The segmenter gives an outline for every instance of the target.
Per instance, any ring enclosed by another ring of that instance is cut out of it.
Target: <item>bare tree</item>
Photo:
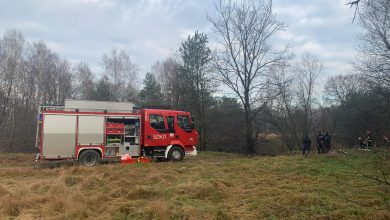
[[[359,23],[365,31],[360,37],[362,43],[361,45],[359,58],[356,64],[357,69],[368,78],[371,82],[383,87],[390,88],[390,1],[386,0],[365,0],[359,2]]]
[[[127,99],[128,95],[128,91],[132,91],[135,90],[137,79],[137,66],[130,60],[130,56],[123,50],[119,51],[116,49],[112,49],[110,54],[103,54],[103,60],[104,74],[110,79],[112,86],[110,89],[111,91],[111,100],[116,101],[123,101]]]
[[[297,113],[298,109],[296,105],[297,99],[295,89],[298,82],[296,75],[296,71],[293,71],[291,65],[287,62],[280,62],[279,65],[275,65],[272,70],[274,74],[274,82],[279,95],[272,103],[266,111],[267,115],[269,116],[268,123],[272,124],[280,132],[283,141],[289,150],[294,150],[296,146],[300,146],[300,141],[298,137],[298,132]]]
[[[162,92],[164,96],[166,103],[176,109],[180,109],[182,107],[183,97],[182,87],[184,86],[184,82],[180,75],[181,70],[181,66],[178,61],[171,57],[161,62],[159,61],[154,64],[152,68],[152,73],[156,75],[158,81],[161,85]]]
[[[58,63],[58,75],[56,81],[58,89],[58,97],[57,102],[61,105],[65,104],[65,99],[71,97],[72,91],[73,91],[72,86],[72,82],[74,79],[69,62],[67,60],[63,60]]]
[[[353,20],[351,21],[354,21],[356,17],[357,13],[359,9],[359,4],[361,0],[351,0],[345,4],[350,6],[350,8],[355,8]]]
[[[71,97],[72,93],[72,86],[73,76],[69,62],[60,58],[57,54],[47,47],[47,45],[43,42],[39,42],[37,43],[33,43],[31,48],[29,52],[27,63],[30,73],[37,77],[37,85],[39,89],[37,92],[37,103],[45,103],[55,105],[60,105],[64,104],[64,100]]]
[[[243,0],[239,1],[221,0],[216,7],[216,16],[207,18],[212,22],[215,33],[219,36],[221,49],[218,52],[214,64],[220,81],[233,91],[235,95],[239,98],[244,108],[244,118],[246,126],[246,152],[250,154],[254,153],[254,145],[257,138],[257,134],[253,134],[253,120],[271,98],[267,92],[269,89],[269,67],[284,58],[286,48],[276,52],[271,46],[270,41],[273,36],[284,28],[283,24],[277,20],[272,10],[272,1],[255,1]]]
[[[318,77],[322,73],[323,66],[322,62],[316,57],[307,53],[302,56],[301,62],[297,65],[296,70],[298,74],[298,80],[299,78],[298,87],[298,98],[301,105],[304,111],[303,120],[304,120],[303,129],[303,134],[305,135],[309,133],[311,123],[312,115],[312,108],[314,89],[315,84]]]
[[[4,140],[0,145],[0,150],[19,151],[30,151],[34,136],[36,112],[38,104],[44,103],[58,105],[63,103],[65,99],[71,97],[73,76],[70,70],[70,64],[65,60],[59,58],[57,54],[53,52],[42,42],[34,43],[31,45],[25,41],[21,33],[16,31],[8,31],[0,41],[0,137]]]
[[[4,120],[8,120],[10,111],[12,111],[13,107],[13,99],[17,94],[17,83],[23,70],[22,63],[23,65],[23,53],[25,41],[21,33],[14,30],[12,31],[8,31],[0,41],[0,83],[1,99],[0,106],[0,126]]]
[[[74,83],[73,88],[74,86],[74,97],[77,99],[92,99],[95,88],[95,82],[94,75],[90,69],[87,63],[81,62],[74,67],[73,70],[75,77]]]
[[[362,85],[362,80],[360,76],[355,74],[348,74],[346,75],[338,75],[329,77],[325,86],[326,98],[326,99],[332,103],[338,104],[345,105],[345,104],[352,93],[356,92],[361,89]]]
[[[14,30],[6,32],[0,42],[0,133],[0,138],[5,141],[0,145],[4,145],[7,149],[12,149],[14,134],[17,130],[16,121],[18,112],[16,108],[19,94],[20,96],[20,88],[22,75],[24,68],[23,58],[24,58],[23,54],[25,46],[25,41],[21,33]]]

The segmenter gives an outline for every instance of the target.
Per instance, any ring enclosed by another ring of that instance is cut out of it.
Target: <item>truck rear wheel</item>
[[[94,150],[86,150],[82,152],[78,159],[81,164],[85,166],[90,167],[94,166],[100,163],[100,157],[99,153]]]
[[[174,162],[178,162],[183,160],[185,152],[184,154],[184,152],[182,148],[178,146],[173,146],[170,150],[168,156],[169,160]]]

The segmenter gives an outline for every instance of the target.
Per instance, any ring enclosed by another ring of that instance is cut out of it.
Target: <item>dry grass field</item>
[[[165,162],[133,165],[105,164],[92,168],[73,165],[54,168],[45,168],[34,164],[34,156],[23,154],[0,154],[0,219],[174,219],[351,219],[390,219],[390,212],[386,205],[386,199],[389,199],[389,188],[365,177],[350,168],[347,163],[365,173],[376,174],[378,170],[375,163],[370,163],[378,157],[372,152],[351,152],[345,155],[303,157],[299,155],[270,157],[245,157],[233,154],[213,153],[201,153],[198,157],[186,158],[184,162],[178,163]]]

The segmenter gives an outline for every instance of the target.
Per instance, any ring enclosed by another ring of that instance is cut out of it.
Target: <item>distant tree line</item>
[[[207,16],[220,45],[210,49],[206,34],[198,32],[189,35],[168,59],[157,61],[146,75],[141,86],[139,69],[125,50],[113,49],[101,57],[102,72],[93,72],[87,63],[72,64],[50,49],[43,41],[27,42],[19,31],[11,30],[5,33],[0,40],[0,151],[32,151],[35,137],[37,110],[39,104],[63,105],[65,99],[86,99],[106,101],[131,101],[140,106],[169,106],[174,109],[191,111],[200,136],[198,149],[237,152],[249,154],[274,154],[300,149],[303,135],[308,134],[313,140],[318,131],[329,131],[337,144],[348,146],[353,145],[359,136],[370,130],[379,143],[382,136],[390,134],[390,80],[389,5],[388,1],[359,1],[359,23],[366,31],[361,37],[361,49],[355,63],[354,73],[334,75],[325,79],[322,59],[308,52],[299,57],[290,54],[288,46],[275,46],[273,38],[287,27],[273,14],[272,1],[228,1],[216,3],[215,14]],[[323,91],[319,91],[319,80],[326,82]]]
[[[5,33],[0,42],[0,140],[1,138],[0,149],[8,151],[30,151],[34,140],[38,106],[42,104],[49,105],[63,105],[66,98],[122,101],[133,100],[137,77],[136,73],[137,67],[131,61],[128,54],[124,51],[118,51],[114,49],[108,54],[103,55],[103,75],[97,82],[94,74],[86,63],[80,63],[72,66],[69,61],[61,58],[43,42],[27,42],[20,32],[13,30]]]

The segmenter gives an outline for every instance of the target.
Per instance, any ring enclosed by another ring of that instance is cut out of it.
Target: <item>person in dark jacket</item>
[[[370,130],[369,132],[368,130],[366,134],[366,139],[365,139],[367,146],[368,150],[369,149],[373,148],[373,140],[371,134]]]
[[[303,139],[303,153],[301,154],[305,155],[309,154],[310,152],[311,145],[311,141],[308,135],[305,135]],[[306,153],[307,151],[307,154]]]
[[[383,138],[385,150],[390,150],[390,139],[385,135],[383,135]]]
[[[319,132],[316,139],[317,143],[317,148],[318,154],[324,153],[323,139],[324,137],[322,133],[320,132]]]
[[[326,132],[323,139],[324,147],[326,153],[329,153],[330,152],[331,144],[331,135],[327,132]]]

